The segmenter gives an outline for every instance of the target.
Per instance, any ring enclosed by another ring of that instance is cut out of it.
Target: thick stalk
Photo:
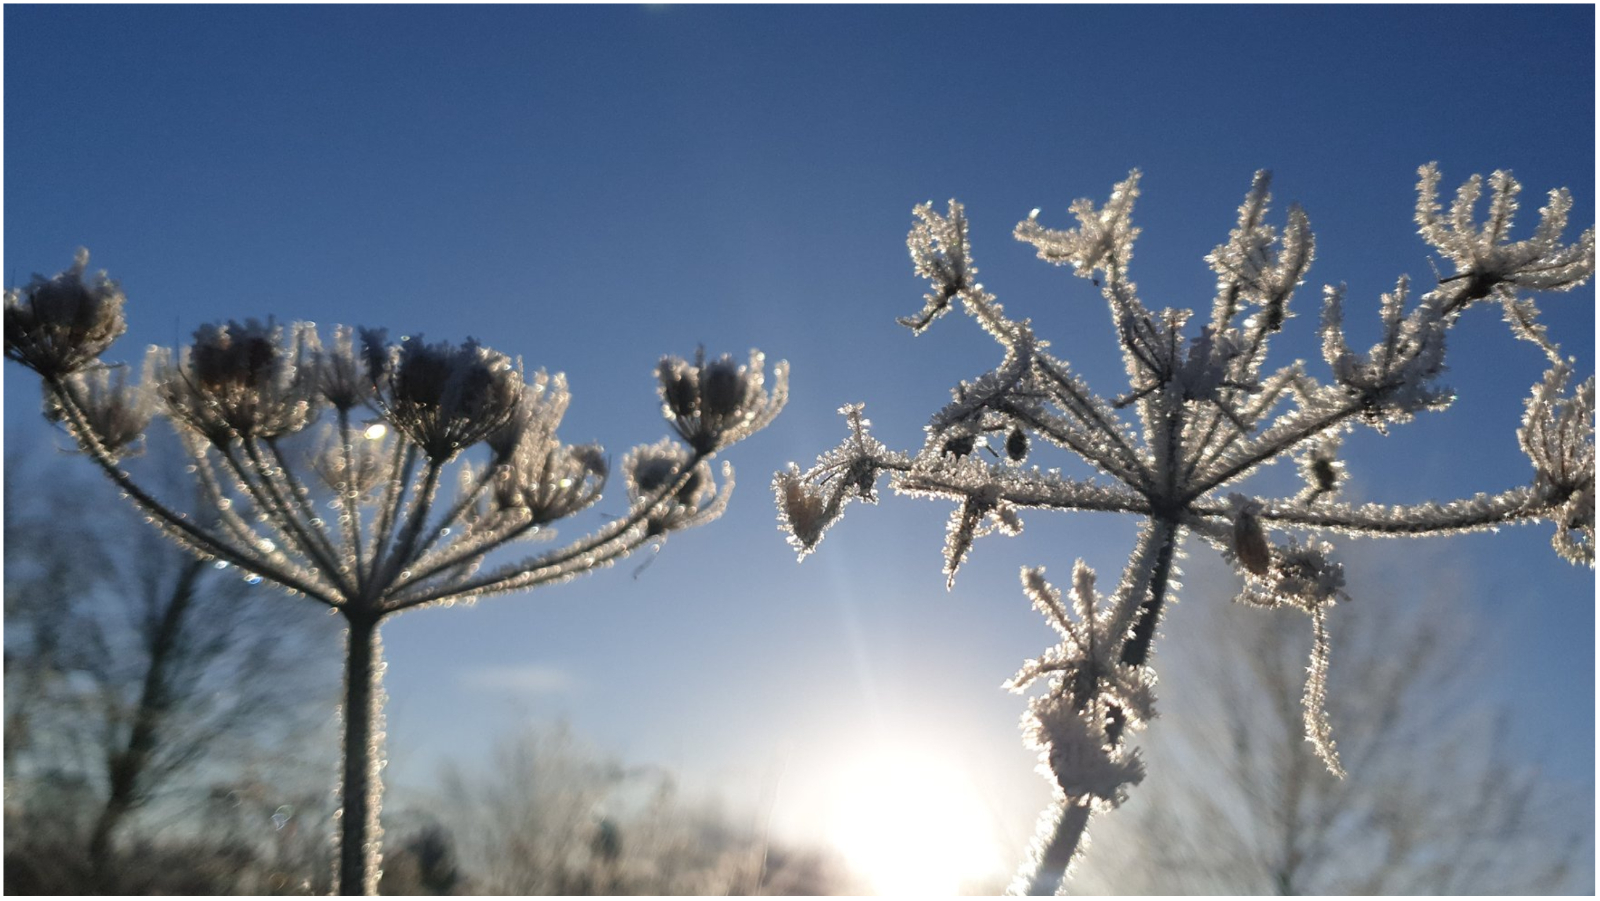
[[[1147,593],[1139,607],[1138,617],[1120,655],[1122,663],[1132,666],[1142,666],[1147,663],[1169,585],[1172,563],[1180,533],[1179,508],[1171,504],[1158,504],[1154,500],[1149,539],[1154,545],[1154,558],[1151,562]],[[1078,851],[1091,811],[1084,800],[1069,797],[1028,885],[1029,895],[1050,895],[1055,893],[1065,878],[1067,870]],[[1169,413],[1162,423],[1161,441],[1156,458],[1157,471],[1166,472],[1165,498],[1176,495],[1175,481],[1182,422],[1175,413]],[[1107,744],[1113,747],[1121,743],[1127,719],[1119,708],[1112,706],[1108,712],[1106,732]],[[1179,409],[1173,403],[1168,410]]]
[[[1089,807],[1068,800],[1049,842],[1042,850],[1038,866],[1028,885],[1027,894],[1033,896],[1050,896],[1056,893],[1079,846],[1091,812]]]
[[[1179,533],[1179,527],[1175,520],[1160,518],[1154,521],[1152,540],[1155,544],[1155,558],[1148,597],[1141,606],[1138,620],[1129,639],[1122,649],[1121,658],[1123,663],[1133,666],[1142,666],[1147,664],[1151,646],[1162,611]],[[1114,743],[1121,736],[1111,736]]]
[[[344,713],[344,737],[339,850],[339,895],[376,895],[381,832],[378,821],[381,796],[382,728],[381,648],[378,636],[379,615],[369,611],[345,608],[345,615],[348,622]]]

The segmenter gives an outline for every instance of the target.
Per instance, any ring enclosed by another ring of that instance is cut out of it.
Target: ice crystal
[[[1301,362],[1266,370],[1269,341],[1293,318],[1289,307],[1316,254],[1308,214],[1292,205],[1282,226],[1269,225],[1271,175],[1256,172],[1228,238],[1205,257],[1217,279],[1210,318],[1198,324],[1189,310],[1149,310],[1129,277],[1139,172],[1114,186],[1103,206],[1081,198],[1068,207],[1076,226],[1051,229],[1035,209],[1013,232],[1042,258],[1094,283],[1106,304],[1127,372],[1126,390],[1100,396],[977,282],[964,207],[953,199],[941,215],[930,203],[916,206],[907,242],[915,273],[930,284],[921,312],[898,320],[918,334],[959,304],[1001,346],[996,368],[953,389],[951,402],[930,416],[922,448],[896,454],[868,435],[859,404],[845,407],[849,436],[807,471],[792,464],[773,479],[780,525],[802,558],[813,551],[851,498],[873,499],[881,475],[899,493],[951,502],[943,569],[950,583],[983,534],[1019,534],[1026,509],[1132,513],[1147,519],[1116,591],[1103,604],[1093,593],[1093,574],[1078,564],[1070,605],[1034,570],[1023,571],[1024,590],[1063,639],[1007,683],[1018,690],[1044,678],[1048,689],[1030,703],[1024,729],[1059,792],[1018,888],[1055,892],[1079,846],[1088,811],[1114,805],[1142,772],[1124,734],[1153,715],[1153,676],[1146,665],[1164,606],[1176,586],[1175,560],[1186,534],[1214,545],[1239,574],[1243,604],[1299,610],[1311,618],[1314,640],[1304,700],[1306,737],[1331,771],[1341,772],[1325,701],[1329,655],[1327,620],[1344,596],[1344,575],[1331,547],[1306,535],[1414,536],[1472,531],[1541,518],[1556,524],[1555,548],[1565,558],[1594,565],[1594,379],[1565,394],[1573,374],[1526,292],[1569,290],[1589,280],[1595,264],[1592,228],[1571,245],[1561,242],[1572,201],[1566,190],[1552,192],[1531,238],[1509,237],[1520,185],[1505,171],[1490,176],[1486,220],[1475,219],[1485,180],[1470,178],[1446,215],[1438,204],[1439,171],[1432,164],[1421,168],[1416,220],[1423,238],[1457,269],[1420,293],[1405,276],[1377,301],[1380,338],[1363,353],[1345,339],[1345,288],[1326,287],[1318,329],[1330,380],[1318,381]],[[1449,332],[1467,309],[1482,302],[1497,302],[1514,337],[1536,344],[1553,366],[1531,397],[1519,438],[1534,467],[1531,484],[1444,502],[1351,505],[1337,500],[1349,477],[1337,456],[1342,436],[1360,424],[1383,431],[1455,400],[1440,379],[1446,369]],[[1297,460],[1306,488],[1288,499],[1246,495],[1232,487],[1279,459]],[[1021,464],[1049,446],[1064,449],[1093,467],[1098,476],[1080,480]],[[1006,451],[982,455],[992,438]]]

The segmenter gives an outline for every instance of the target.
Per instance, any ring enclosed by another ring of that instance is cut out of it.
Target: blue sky
[[[951,593],[938,570],[946,507],[905,498],[856,508],[800,566],[776,529],[768,479],[790,460],[806,465],[845,434],[837,407],[860,400],[889,445],[911,448],[952,385],[994,366],[998,348],[972,324],[950,317],[917,339],[893,321],[922,304],[903,244],[913,204],[956,196],[967,205],[982,280],[1108,396],[1124,385],[1103,309],[1089,285],[1038,261],[1009,232],[1035,206],[1057,227],[1074,197],[1101,199],[1134,166],[1144,170],[1133,275],[1148,306],[1207,306],[1213,281],[1201,257],[1225,238],[1254,169],[1274,169],[1277,215],[1292,199],[1308,210],[1319,251],[1275,359],[1319,359],[1314,333],[1321,284],[1347,282],[1351,319],[1375,324],[1376,297],[1401,273],[1428,278],[1427,248],[1411,224],[1416,166],[1437,159],[1450,189],[1472,173],[1510,167],[1525,185],[1525,229],[1544,190],[1571,187],[1576,224],[1594,222],[1594,11],[1588,7],[798,7],[7,7],[5,11],[5,279],[62,269],[80,244],[128,290],[130,330],[111,356],[133,360],[147,343],[171,344],[208,320],[269,315],[484,342],[569,377],[574,399],[562,436],[620,452],[664,435],[651,369],[662,354],[762,350],[793,365],[793,397],[777,423],[728,454],[740,473],[732,509],[713,526],[674,536],[641,574],[635,562],[530,596],[400,617],[385,628],[394,781],[426,784],[440,755],[469,756],[522,720],[564,716],[599,746],[743,792],[780,782],[780,819],[815,826],[804,804],[842,764],[884,742],[936,749],[966,767],[1020,841],[1045,793],[1015,730],[1023,703],[997,686],[1053,639],[1016,587],[1019,565],[1047,565],[1061,579],[1080,555],[1113,583],[1135,531],[1128,520],[1032,515],[1021,539],[984,539]],[[1543,525],[1374,553],[1343,541],[1359,603],[1383,603],[1384,566],[1429,565],[1467,574],[1465,597],[1506,643],[1503,679],[1536,755],[1559,777],[1588,785],[1594,769],[1594,574],[1558,560]],[[1543,360],[1483,309],[1451,338],[1456,407],[1383,437],[1359,433],[1347,443],[1356,492],[1375,501],[1442,499],[1524,483],[1531,474],[1513,433]],[[1550,330],[1585,371],[1594,371],[1593,286],[1544,301]],[[5,367],[6,448],[47,441],[30,375]],[[1186,603],[1226,604],[1228,586],[1198,577],[1185,583]]]

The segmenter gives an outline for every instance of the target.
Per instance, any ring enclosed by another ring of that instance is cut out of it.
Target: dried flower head
[[[1114,746],[1105,739],[1107,718],[1103,708],[1075,708],[1061,695],[1050,694],[1031,700],[1023,724],[1024,745],[1040,752],[1042,773],[1052,780],[1066,798],[1102,811],[1116,807],[1126,799],[1128,789],[1144,780],[1144,766],[1137,750],[1124,744]]]
[[[447,462],[464,449],[490,437],[515,415],[523,384],[520,366],[514,366],[510,358],[487,348],[470,339],[459,347],[446,342],[426,344],[420,335],[403,339],[389,354],[387,377],[376,400],[388,419],[435,463]],[[369,362],[378,358],[373,346],[382,334],[366,338]]]
[[[724,491],[719,495],[713,483],[710,466],[702,460],[690,467],[691,455],[684,448],[666,438],[653,444],[637,447],[625,457],[623,464],[631,505],[648,503],[665,489],[676,486],[676,490],[656,501],[647,518],[647,529],[652,534],[662,534],[692,525],[709,515],[716,515],[725,505],[731,483],[731,472],[724,467]]]
[[[1545,502],[1559,505],[1553,546],[1564,559],[1593,565],[1595,533],[1595,450],[1594,437],[1595,381],[1592,376],[1578,386],[1570,397],[1563,394],[1573,374],[1570,364],[1562,363],[1551,368],[1526,403],[1527,411],[1517,437],[1535,467],[1535,493]]]
[[[1219,287],[1222,291],[1261,307],[1260,324],[1270,332],[1279,331],[1288,315],[1286,308],[1287,301],[1306,273],[1314,257],[1315,245],[1306,213],[1297,205],[1290,205],[1287,224],[1280,237],[1276,228],[1264,222],[1270,200],[1271,172],[1259,169],[1255,174],[1251,188],[1239,210],[1237,226],[1230,234],[1228,242],[1216,248],[1205,258],[1217,275]]]
[[[1485,180],[1476,174],[1460,187],[1447,217],[1441,217],[1438,190],[1441,174],[1435,162],[1419,167],[1418,198],[1415,218],[1424,239],[1457,267],[1457,273],[1445,281],[1465,280],[1467,288],[1448,313],[1491,295],[1503,300],[1512,299],[1511,289],[1568,291],[1588,281],[1595,267],[1595,229],[1586,229],[1575,243],[1564,245],[1559,241],[1567,225],[1573,198],[1566,189],[1551,190],[1533,237],[1511,242],[1508,237],[1522,187],[1509,171],[1499,169],[1489,176],[1490,195],[1487,220],[1479,227],[1473,220]]]
[[[194,343],[184,350],[176,367],[167,358],[161,367],[160,383],[170,414],[221,447],[236,438],[272,438],[300,430],[316,418],[321,399],[317,391],[317,355],[320,348],[312,323],[295,323],[288,334],[270,318],[264,323],[257,320],[202,325],[194,334]]]
[[[501,509],[526,509],[533,524],[541,525],[571,516],[599,500],[609,471],[602,449],[597,445],[563,446],[552,438],[546,441],[523,444],[506,467],[497,476],[494,489],[496,506]]]
[[[790,464],[789,468],[779,472],[774,476],[773,487],[779,508],[779,527],[788,533],[788,540],[801,559],[814,550],[828,526],[837,518],[843,499],[841,490],[818,487],[805,480],[796,465]]]
[[[67,376],[68,390],[73,392],[84,421],[93,438],[110,457],[117,458],[137,452],[136,444],[141,440],[155,411],[152,370],[158,359],[154,353],[147,355],[143,377],[138,385],[129,384],[126,366],[97,366]],[[48,391],[45,396],[46,416],[53,421],[69,420],[56,395]]]
[[[522,445],[541,443],[552,439],[569,404],[571,397],[564,374],[558,373],[553,376],[542,370],[536,372],[532,381],[524,385],[514,411],[504,424],[485,439],[497,463],[508,463]]]
[[[979,290],[974,280],[978,270],[972,263],[963,206],[952,199],[948,205],[948,215],[943,216],[933,211],[932,201],[916,206],[913,211],[918,220],[908,235],[907,244],[916,272],[929,280],[932,291],[924,295],[925,307],[915,316],[898,318],[898,322],[919,334],[949,309],[952,300],[966,291]]]
[[[1131,210],[1139,194],[1140,172],[1134,169],[1127,179],[1116,184],[1106,205],[1097,211],[1092,200],[1081,197],[1068,207],[1080,224],[1077,228],[1066,230],[1046,229],[1039,222],[1040,210],[1035,209],[1013,232],[1018,241],[1033,244],[1040,259],[1059,265],[1071,265],[1078,276],[1091,278],[1097,270],[1114,282],[1123,282],[1132,253],[1132,245],[1141,230],[1132,225]]]
[[[344,325],[335,325],[333,347],[318,354],[318,387],[323,397],[337,410],[346,411],[371,401],[375,389],[376,376],[371,370],[369,357],[355,347],[356,330]]]
[[[43,375],[46,417],[63,424],[76,444],[150,521],[188,552],[325,605],[348,623],[339,894],[376,894],[380,859],[380,770],[383,750],[380,621],[402,610],[459,603],[559,583],[607,566],[678,529],[706,523],[725,511],[734,483],[727,463],[718,490],[708,456],[769,423],[784,404],[787,366],[779,362],[775,390],[763,390],[762,354],[752,351],[748,369],[729,360],[664,363],[664,399],[693,450],[670,438],[632,452],[624,463],[631,506],[573,542],[481,571],[489,558],[514,543],[548,537],[547,526],[597,502],[610,469],[599,445],[565,445],[555,435],[570,398],[564,377],[539,372],[525,385],[520,364],[471,340],[460,346],[408,337],[391,346],[384,330],[337,327],[326,350],[309,322],[280,328],[272,319],[202,325],[186,349],[151,348],[141,384],[130,385],[126,369],[96,364],[95,358],[122,330],[122,293],[107,277],[85,278],[87,255],[81,251],[72,270],[5,294],[6,354]],[[141,487],[118,460],[135,447],[152,415],[153,397],[165,402],[199,494],[188,508],[175,508]],[[332,408],[316,442],[275,440],[307,427]],[[463,449],[486,443],[487,459],[464,459]],[[457,463],[453,497],[445,467]],[[351,415],[358,407],[371,407],[378,417]]]
[[[959,304],[1004,350],[999,365],[954,389],[952,402],[932,414],[920,452],[895,454],[867,436],[854,406],[849,437],[804,473],[792,465],[773,480],[780,521],[803,554],[815,546],[840,499],[868,495],[881,474],[897,493],[954,503],[946,532],[945,573],[951,578],[983,530],[1019,531],[1021,509],[1090,511],[1147,517],[1113,597],[1102,611],[1089,602],[1088,577],[1075,578],[1076,621],[1040,576],[1024,573],[1025,589],[1063,634],[1062,644],[1027,664],[1011,683],[1018,688],[1048,674],[1049,693],[1033,701],[1025,727],[1060,795],[1043,818],[1035,854],[1015,888],[1034,894],[1056,893],[1081,843],[1091,808],[1113,803],[1137,772],[1126,753],[1125,734],[1150,693],[1142,671],[1174,591],[1184,536],[1198,536],[1218,547],[1244,576],[1243,602],[1305,611],[1313,621],[1314,645],[1304,701],[1306,735],[1331,771],[1340,771],[1325,710],[1328,609],[1343,598],[1343,573],[1324,544],[1292,538],[1274,547],[1267,534],[1327,531],[1384,537],[1479,531],[1531,519],[1553,520],[1562,556],[1592,564],[1594,535],[1592,380],[1570,400],[1558,400],[1566,376],[1553,376],[1535,393],[1521,437],[1537,473],[1534,484],[1442,503],[1351,505],[1330,497],[1342,487],[1337,438],[1360,423],[1380,430],[1450,404],[1455,395],[1438,381],[1446,369],[1447,338],[1463,310],[1486,297],[1501,301],[1513,336],[1533,343],[1559,367],[1563,360],[1524,290],[1567,290],[1587,282],[1595,267],[1593,230],[1569,246],[1560,242],[1572,201],[1565,191],[1554,192],[1532,239],[1514,242],[1507,237],[1518,187],[1506,172],[1493,175],[1487,224],[1473,221],[1481,180],[1468,182],[1447,217],[1438,216],[1436,168],[1423,168],[1416,216],[1425,238],[1458,267],[1415,298],[1405,277],[1379,303],[1380,335],[1367,353],[1353,352],[1346,337],[1343,288],[1327,288],[1321,319],[1322,352],[1334,379],[1321,383],[1299,362],[1267,370],[1269,344],[1292,317],[1288,305],[1315,255],[1307,214],[1292,206],[1283,227],[1266,225],[1270,175],[1258,171],[1227,240],[1207,257],[1217,282],[1210,316],[1193,328],[1194,310],[1147,308],[1128,274],[1136,235],[1131,212],[1140,188],[1136,170],[1101,205],[1081,199],[1070,206],[1076,227],[1047,229],[1035,210],[1013,232],[1045,259],[1093,282],[1106,304],[1128,378],[1126,393],[1101,395],[976,282],[964,210],[952,199],[947,216],[919,204],[907,241],[914,269],[930,287],[921,313],[898,320],[918,333]],[[1298,460],[1308,487],[1294,498],[1226,496],[1230,489],[1284,458]],[[1068,451],[1087,467],[1087,476],[1014,465],[1029,455],[1028,437]],[[974,452],[990,436],[1007,436],[993,464]]]
[[[89,252],[80,247],[71,267],[48,279],[36,274],[26,287],[7,289],[4,299],[4,339],[6,356],[40,373],[47,379],[59,378],[85,369],[127,330],[123,309],[126,298],[119,285],[102,271],[86,278]]]
[[[769,424],[785,404],[787,397],[787,363],[781,362],[774,367],[774,384],[770,395],[764,388],[764,354],[751,350],[748,366],[737,365],[729,355],[707,363],[703,349],[697,352],[693,365],[679,358],[664,358],[657,368],[664,415],[672,424],[675,431],[698,453],[707,454],[747,436]]]

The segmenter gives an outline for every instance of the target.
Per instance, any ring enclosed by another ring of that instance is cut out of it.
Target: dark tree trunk
[[[194,599],[196,586],[206,564],[194,559],[184,566],[159,621],[148,638],[148,666],[126,745],[119,748],[109,748],[107,756],[109,789],[107,801],[96,821],[88,848],[96,891],[103,893],[118,893],[114,848],[115,833],[124,818],[142,802],[149,765],[161,740],[161,731],[171,706],[169,671],[176,655],[182,652],[180,645],[186,617]]]

